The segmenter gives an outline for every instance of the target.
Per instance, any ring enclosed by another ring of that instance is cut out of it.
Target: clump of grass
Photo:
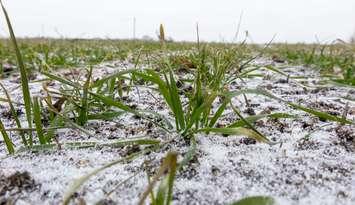
[[[334,43],[332,44],[323,44],[325,45],[315,44],[311,45],[299,44],[290,45],[284,44],[277,44],[272,46],[268,51],[269,55],[278,56],[282,58],[282,59],[286,59],[289,63],[298,64],[302,63],[307,66],[312,66],[316,68],[316,69],[320,69],[322,74],[328,77],[333,81],[340,84],[354,86],[355,84],[355,56],[354,54],[355,48],[353,45],[344,43]]]
[[[268,139],[259,132],[249,132],[245,129],[233,129],[233,130],[217,128],[211,128],[222,114],[226,107],[227,103],[222,103],[215,113],[214,113],[210,119],[211,106],[218,96],[218,92],[211,91],[210,93],[202,93],[202,86],[199,80],[196,82],[197,88],[195,96],[201,95],[199,98],[190,98],[188,102],[188,110],[183,110],[182,101],[177,88],[172,71],[169,71],[168,74],[163,77],[165,80],[161,79],[159,75],[155,71],[147,70],[146,73],[135,73],[140,77],[149,82],[155,83],[158,87],[159,92],[163,95],[165,101],[173,113],[175,118],[175,125],[176,130],[186,137],[191,137],[194,133],[203,131],[210,132],[216,132],[228,134],[233,134],[237,135],[242,134],[247,134],[249,136],[268,143]]]

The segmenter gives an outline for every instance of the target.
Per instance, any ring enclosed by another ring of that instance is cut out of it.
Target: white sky
[[[261,43],[269,41],[275,33],[277,42],[314,42],[317,36],[320,40],[328,42],[337,38],[348,40],[355,31],[355,0],[219,0],[215,1],[209,0],[97,0],[3,0],[11,19],[17,36],[46,36],[57,37],[61,36],[70,37],[132,38],[133,34],[133,18],[136,17],[136,37],[147,35],[155,37],[160,23],[165,24],[166,34],[176,40],[188,40],[192,41],[196,40],[195,24],[199,23],[200,36],[201,40],[216,41],[231,41],[234,37],[241,12],[243,12],[241,27],[241,34],[248,30],[254,42]],[[0,36],[6,36],[8,33],[1,13],[0,28]]]

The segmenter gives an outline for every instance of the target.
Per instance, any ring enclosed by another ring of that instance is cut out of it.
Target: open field
[[[0,40],[0,154],[0,204],[237,204],[355,204],[355,45],[337,41],[331,45],[281,44],[256,45],[243,43],[168,42],[164,36],[164,26],[160,26],[159,41],[83,39],[16,39],[8,18],[10,38]]]
[[[19,69],[11,44],[5,40],[1,41],[2,77],[1,112],[2,132],[9,138],[1,141],[1,202],[24,204],[61,204],[66,194],[74,194],[71,201],[77,203],[100,204],[137,204],[146,192],[150,201],[154,202],[161,193],[168,202],[170,189],[172,202],[176,204],[227,204],[247,196],[270,196],[279,204],[353,204],[355,200],[354,139],[355,102],[354,77],[354,46],[347,44],[327,45],[296,45],[272,44],[265,48],[261,45],[157,42],[107,40],[82,40],[20,39],[19,46],[28,76],[28,87],[31,98],[31,129],[28,122]],[[72,181],[95,171],[78,186]],[[60,55],[63,61],[54,60]]]

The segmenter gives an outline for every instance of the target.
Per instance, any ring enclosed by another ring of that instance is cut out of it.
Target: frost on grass
[[[247,95],[246,99],[241,97],[233,99],[233,104],[239,108],[245,116],[256,114],[267,114],[275,112],[282,112],[299,116],[294,119],[261,119],[256,122],[256,127],[269,138],[280,143],[274,146],[258,143],[251,139],[229,136],[198,134],[197,139],[197,153],[188,166],[178,173],[174,189],[173,204],[225,204],[246,196],[257,195],[266,195],[274,197],[281,204],[355,204],[355,164],[354,125],[342,125],[322,120],[271,99],[254,95]],[[12,156],[6,156],[4,144],[1,140],[0,182],[0,201],[15,201],[32,204],[57,204],[61,202],[62,196],[74,179],[82,176],[90,171],[111,161],[125,156],[143,148],[129,146],[122,148],[99,148],[59,150],[35,152],[25,152]],[[282,70],[291,76],[308,76],[300,80],[292,79],[287,81],[284,76],[265,70],[261,71],[264,77],[245,78],[244,82],[236,81],[229,85],[229,90],[237,90],[243,87],[266,89],[282,99],[336,115],[341,115],[347,103],[350,108],[347,117],[351,120],[355,119],[355,103],[346,99],[348,96],[354,99],[355,91],[349,88],[330,86],[318,86],[319,75],[316,71],[302,67],[289,67]],[[89,180],[74,196],[76,202],[85,201],[90,205],[100,201],[115,204],[135,204],[147,185],[147,172],[154,172],[167,149],[185,153],[188,145],[182,139],[177,139],[159,152],[152,152],[128,163],[120,164],[108,169]],[[125,114],[112,122],[98,121],[90,121],[85,128],[96,135],[90,138],[76,130],[63,129],[58,131],[59,142],[87,140],[102,142],[114,139],[127,139],[135,137],[147,137],[165,140],[169,137],[155,126],[130,114]],[[126,104],[140,108],[152,110],[167,116],[171,114],[157,93],[144,89],[133,89],[129,96],[122,98]],[[95,79],[127,66],[131,66],[123,62],[109,65],[101,65],[95,68]],[[14,101],[18,102],[22,99],[16,76],[0,80],[11,91]],[[238,118],[229,107],[217,126],[225,126]],[[7,113],[9,108],[2,102],[0,115],[6,127],[13,127],[14,123]],[[36,95],[41,95],[41,83],[31,83],[31,91]],[[117,185],[140,170],[144,170],[121,186]],[[270,63],[263,59],[257,59],[254,63],[260,65]],[[18,137],[12,134],[15,144],[19,144]],[[10,180],[14,175],[19,177],[14,183]],[[73,75],[73,72],[63,71],[67,75]],[[58,84],[52,83],[52,88],[58,88]],[[303,80],[306,86],[301,86]],[[142,163],[147,165],[142,169]],[[38,75],[37,79],[44,77]]]

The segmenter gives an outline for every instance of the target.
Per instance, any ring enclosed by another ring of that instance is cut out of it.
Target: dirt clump
[[[355,130],[350,126],[337,126],[339,127],[335,128],[335,133],[336,133],[339,140],[339,144],[345,147],[347,151],[355,151]]]
[[[36,183],[34,179],[30,176],[29,172],[26,171],[22,172],[18,172],[18,171],[13,174],[9,176],[6,177],[3,173],[0,173],[0,197],[1,197],[8,194],[13,195],[19,194],[20,193],[24,191],[25,192],[31,192],[39,188],[39,184]]]

